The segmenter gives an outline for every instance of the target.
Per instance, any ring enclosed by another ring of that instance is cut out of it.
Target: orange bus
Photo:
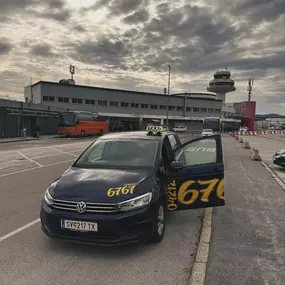
[[[60,112],[59,114],[60,122],[58,126],[58,134],[61,135],[75,136],[96,135],[96,134],[103,135],[104,133],[108,133],[109,126],[108,122],[97,121],[97,117],[94,113],[85,111],[68,111],[66,112]]]

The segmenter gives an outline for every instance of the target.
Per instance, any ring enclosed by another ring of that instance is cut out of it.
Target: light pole
[[[172,66],[168,65],[169,70],[168,85],[168,93],[167,98],[168,96],[167,101],[167,121],[166,126],[168,131],[169,129],[169,118],[168,120],[169,112],[169,99],[170,95],[169,97],[170,93],[170,77],[171,67]]]

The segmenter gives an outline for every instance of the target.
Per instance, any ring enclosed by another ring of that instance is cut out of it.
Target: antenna
[[[70,66],[71,79],[73,80],[73,76],[75,73],[75,66],[71,65]]]
[[[251,97],[252,91],[254,80],[253,78],[249,78],[248,83],[248,101],[251,101]]]

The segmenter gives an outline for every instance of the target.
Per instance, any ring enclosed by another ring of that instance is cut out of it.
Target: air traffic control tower
[[[223,104],[225,104],[226,97],[226,93],[232,92],[236,90],[235,83],[230,77],[231,77],[231,72],[226,69],[222,71],[216,71],[214,75],[214,79],[210,81],[209,85],[206,89],[210,92],[216,93],[217,99],[223,100]]]

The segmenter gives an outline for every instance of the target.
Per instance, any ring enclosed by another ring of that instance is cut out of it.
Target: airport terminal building
[[[184,93],[167,95],[126,90],[104,88],[78,85],[72,80],[62,80],[57,82],[40,81],[24,88],[24,98],[25,102],[21,102],[6,100],[0,100],[0,133],[1,137],[18,136],[23,128],[27,129],[27,135],[31,135],[30,131],[37,124],[41,125],[41,134],[50,134],[55,132],[58,121],[58,112],[65,111],[90,111],[96,113],[99,120],[108,121],[110,125],[119,124],[132,126],[143,128],[148,124],[153,124],[166,125],[167,111],[167,103],[168,107],[169,128],[180,125],[187,126],[188,130],[201,130],[204,117],[221,117],[223,122],[234,125],[235,126],[248,116],[244,113],[246,102],[235,103],[228,104],[224,102],[224,97],[214,93]]]

